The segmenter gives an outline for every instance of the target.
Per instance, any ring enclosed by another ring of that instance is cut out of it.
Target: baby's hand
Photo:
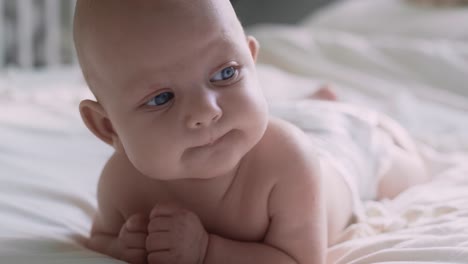
[[[208,235],[201,222],[198,216],[192,212],[173,205],[165,204],[158,204],[153,209],[150,215],[150,219],[148,227],[148,238],[146,242],[146,247],[148,254],[148,263],[153,264],[199,264],[203,263],[208,243]]]
[[[147,230],[148,222],[148,218],[141,214],[135,214],[128,218],[124,225],[122,227],[119,234],[119,244],[121,251],[121,259],[132,264],[142,264],[147,263],[146,240],[148,235]]]

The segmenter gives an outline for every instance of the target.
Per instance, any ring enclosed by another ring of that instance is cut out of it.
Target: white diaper
[[[336,102],[310,100],[281,102],[270,103],[270,110],[271,114],[294,124],[310,135],[311,140],[323,162],[328,162],[340,173],[352,192],[355,217],[359,221],[364,215],[363,200],[376,199],[379,180],[389,168],[391,163],[391,152],[392,138],[378,126],[378,118],[380,114],[371,110]]]

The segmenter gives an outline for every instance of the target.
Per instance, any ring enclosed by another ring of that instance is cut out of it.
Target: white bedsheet
[[[375,107],[389,114],[406,126],[416,138],[435,178],[433,182],[407,190],[393,201],[367,202],[368,221],[349,227],[343,235],[342,242],[329,249],[329,263],[468,263],[468,91],[468,48],[460,37],[434,35],[432,40],[414,35],[406,35],[390,30],[385,34],[386,23],[372,35],[359,30],[359,23],[347,33],[332,27],[348,19],[345,15],[337,17],[342,7],[385,13],[387,9],[381,9],[384,0],[362,1],[345,3],[321,14],[318,20],[308,19],[299,27],[259,27],[252,30],[262,44],[261,63],[268,63],[275,66],[259,65],[259,76],[271,101],[297,97],[312,91],[321,83],[331,83],[344,100]],[[7,72],[0,75],[0,263],[122,263],[81,247],[80,243],[88,233],[96,204],[95,191],[97,177],[111,149],[92,136],[81,122],[77,109],[79,100],[90,96],[76,68],[66,70],[30,73]],[[466,18],[468,10],[460,14],[456,11],[459,17]]]
[[[89,231],[92,217],[96,209],[95,192],[98,174],[111,150],[93,137],[86,129],[80,120],[77,105],[80,99],[89,95],[77,69],[59,71],[32,73],[17,73],[11,72],[1,77],[0,88],[0,263],[118,263],[113,260],[82,248],[81,243]]]

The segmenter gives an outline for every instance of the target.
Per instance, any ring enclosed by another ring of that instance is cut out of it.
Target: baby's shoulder
[[[102,203],[100,206],[113,207],[126,216],[129,208],[135,207],[140,207],[145,205],[145,200],[149,197],[146,190],[150,184],[153,187],[154,183],[150,183],[146,177],[138,171],[126,157],[127,156],[115,152],[108,160],[103,169],[99,180],[97,193],[98,197],[98,202]]]
[[[126,156],[119,153],[118,152],[114,152],[107,161],[102,171],[100,180],[98,185],[103,185],[107,188],[109,187],[112,189],[116,190],[120,189],[120,186],[124,186],[128,184],[131,180],[137,178],[140,174],[138,170],[136,170]]]
[[[272,117],[269,123],[264,136],[260,144],[258,155],[260,156],[261,163],[264,169],[279,177],[294,175],[298,175],[300,171],[315,171],[318,167],[318,156],[314,153],[308,136],[300,129],[292,124],[280,119]]]

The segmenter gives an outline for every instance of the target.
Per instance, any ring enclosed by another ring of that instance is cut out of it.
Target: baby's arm
[[[140,215],[132,215],[126,221],[117,208],[117,193],[119,181],[115,177],[122,168],[115,166],[115,154],[107,163],[102,173],[98,186],[98,212],[95,216],[90,238],[87,243],[88,247],[93,250],[121,260],[129,262],[133,264],[142,263],[146,263],[146,240],[147,234],[148,216]]]
[[[290,182],[286,179],[278,183],[271,194],[270,203],[270,225],[268,233],[263,243],[247,243],[230,240],[211,234],[205,264],[218,263],[265,263],[278,264],[283,263],[312,264],[325,263],[326,239],[325,203],[323,200],[319,186],[319,181],[304,175]]]
[[[117,231],[117,232],[104,229],[103,221],[99,220],[102,216],[97,216],[92,229],[91,236],[87,245],[92,250],[105,254],[114,258],[126,261],[133,264],[146,263],[146,248],[147,226],[147,217],[140,215],[134,215],[124,222]]]
[[[215,235],[210,235],[210,240],[204,264],[219,263],[269,263],[273,264],[286,263],[309,264],[325,263],[327,239],[327,229],[325,203],[322,191],[322,182],[318,162],[314,162],[314,157],[307,151],[305,135],[300,135],[298,140],[298,135],[292,135],[286,144],[280,141],[277,151],[279,158],[276,167],[278,171],[278,180],[270,193],[268,210],[270,217],[270,225],[263,243],[248,243],[229,240]]]

